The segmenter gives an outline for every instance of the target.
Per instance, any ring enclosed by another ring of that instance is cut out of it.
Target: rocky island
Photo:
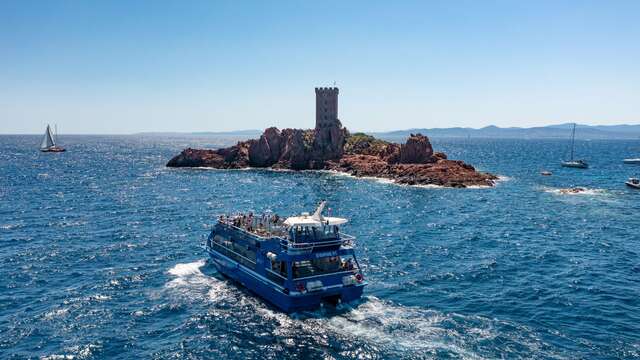
[[[206,167],[224,169],[238,169],[247,167],[300,170],[331,170],[359,177],[372,177],[388,179],[400,184],[415,185],[434,185],[450,187],[485,186],[493,186],[497,179],[495,175],[476,171],[474,167],[459,160],[449,160],[444,153],[434,152],[428,137],[421,134],[412,134],[404,144],[391,143],[362,133],[350,134],[337,117],[338,88],[316,88],[316,128],[307,130],[267,128],[259,138],[239,142],[234,146],[214,150],[187,148],[168,162],[167,167]]]

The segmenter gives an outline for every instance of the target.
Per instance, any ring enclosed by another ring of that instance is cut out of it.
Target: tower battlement
[[[330,128],[339,124],[338,117],[338,99],[339,89],[336,87],[315,87],[316,99],[316,129]]]
[[[339,92],[339,88],[335,87],[316,87],[315,90],[316,94],[325,95],[333,95],[335,92],[336,96]]]

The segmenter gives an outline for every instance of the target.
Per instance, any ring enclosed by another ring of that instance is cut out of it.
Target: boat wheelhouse
[[[221,216],[207,239],[206,248],[218,270],[224,275],[242,284],[250,290],[285,312],[293,312],[318,308],[321,304],[326,302],[334,304],[356,300],[361,297],[365,282],[354,251],[354,238],[341,232],[340,227],[347,223],[347,219],[335,217],[323,217],[322,212],[326,203],[322,202],[313,215],[305,213],[282,220],[274,215],[255,216],[251,214],[247,215]]]

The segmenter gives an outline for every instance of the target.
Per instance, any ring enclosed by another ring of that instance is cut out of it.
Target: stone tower
[[[316,121],[315,130],[331,127],[338,123],[338,99],[339,89],[336,87],[325,88],[324,86],[320,88],[315,88],[316,98]]]
[[[342,126],[338,116],[338,97],[339,89],[336,87],[322,88],[315,88],[316,98],[316,121],[314,133],[313,154],[313,158],[321,162],[325,160],[337,159],[341,157],[343,153],[343,148],[346,140],[347,132]]]

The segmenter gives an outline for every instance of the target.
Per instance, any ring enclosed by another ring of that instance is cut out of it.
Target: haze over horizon
[[[416,128],[481,127],[492,125],[503,127],[529,127],[574,122],[595,125],[640,123],[640,30],[639,26],[640,1],[455,2],[404,2],[390,6],[384,2],[318,2],[247,3],[197,1],[187,3],[168,1],[27,2],[14,0],[0,2],[0,134],[41,133],[47,123],[58,124],[63,134],[127,134],[141,132],[193,132],[295,127],[310,128],[314,125],[315,98],[313,87],[337,85],[340,89],[339,116],[346,128],[376,132]]]

